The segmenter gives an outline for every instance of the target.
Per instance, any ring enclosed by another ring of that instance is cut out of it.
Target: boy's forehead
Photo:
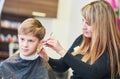
[[[36,37],[33,33],[29,33],[27,34],[18,34],[18,37]]]
[[[35,36],[34,33],[31,32],[27,33],[23,32],[17,35],[24,35]]]
[[[18,35],[18,38],[22,38],[28,40],[39,40],[36,36],[30,35]]]

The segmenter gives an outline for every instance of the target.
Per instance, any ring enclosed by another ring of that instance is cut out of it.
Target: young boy
[[[32,18],[30,18],[26,19],[26,20],[22,22],[18,29],[18,33],[19,47],[19,53],[15,54],[4,61],[0,64],[0,71],[1,71],[3,75],[3,79],[48,79],[48,73],[46,68],[45,68],[42,58],[36,53],[40,53],[41,48],[42,44],[42,39],[44,38],[46,31],[45,33],[45,29],[40,22],[36,19]]]

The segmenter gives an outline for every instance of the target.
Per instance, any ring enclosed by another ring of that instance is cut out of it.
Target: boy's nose
[[[24,47],[27,47],[28,46],[28,42],[26,41],[24,41],[23,44]]]

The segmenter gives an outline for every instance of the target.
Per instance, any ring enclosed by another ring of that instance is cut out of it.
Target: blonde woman
[[[83,34],[78,37],[67,52],[61,45],[58,40],[55,39],[51,37],[45,40],[44,43],[47,47],[49,47],[54,50],[59,54],[63,57],[62,58],[58,60],[57,59],[53,59],[47,56],[44,49],[41,54],[40,52],[40,56],[44,58],[51,66],[54,70],[60,72],[64,72],[68,70],[70,68],[72,68],[73,72],[73,74],[71,77],[71,79],[120,79],[120,32],[118,31],[118,27],[116,23],[115,14],[111,6],[106,2],[102,0],[98,0],[84,6],[82,9],[82,13],[83,19],[82,17],[83,23]]]

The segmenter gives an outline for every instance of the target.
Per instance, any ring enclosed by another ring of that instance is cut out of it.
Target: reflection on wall
[[[1,22],[1,14],[4,3],[5,0],[0,0],[0,24]]]
[[[4,3],[5,0],[0,0],[0,16],[2,11],[2,10]]]

